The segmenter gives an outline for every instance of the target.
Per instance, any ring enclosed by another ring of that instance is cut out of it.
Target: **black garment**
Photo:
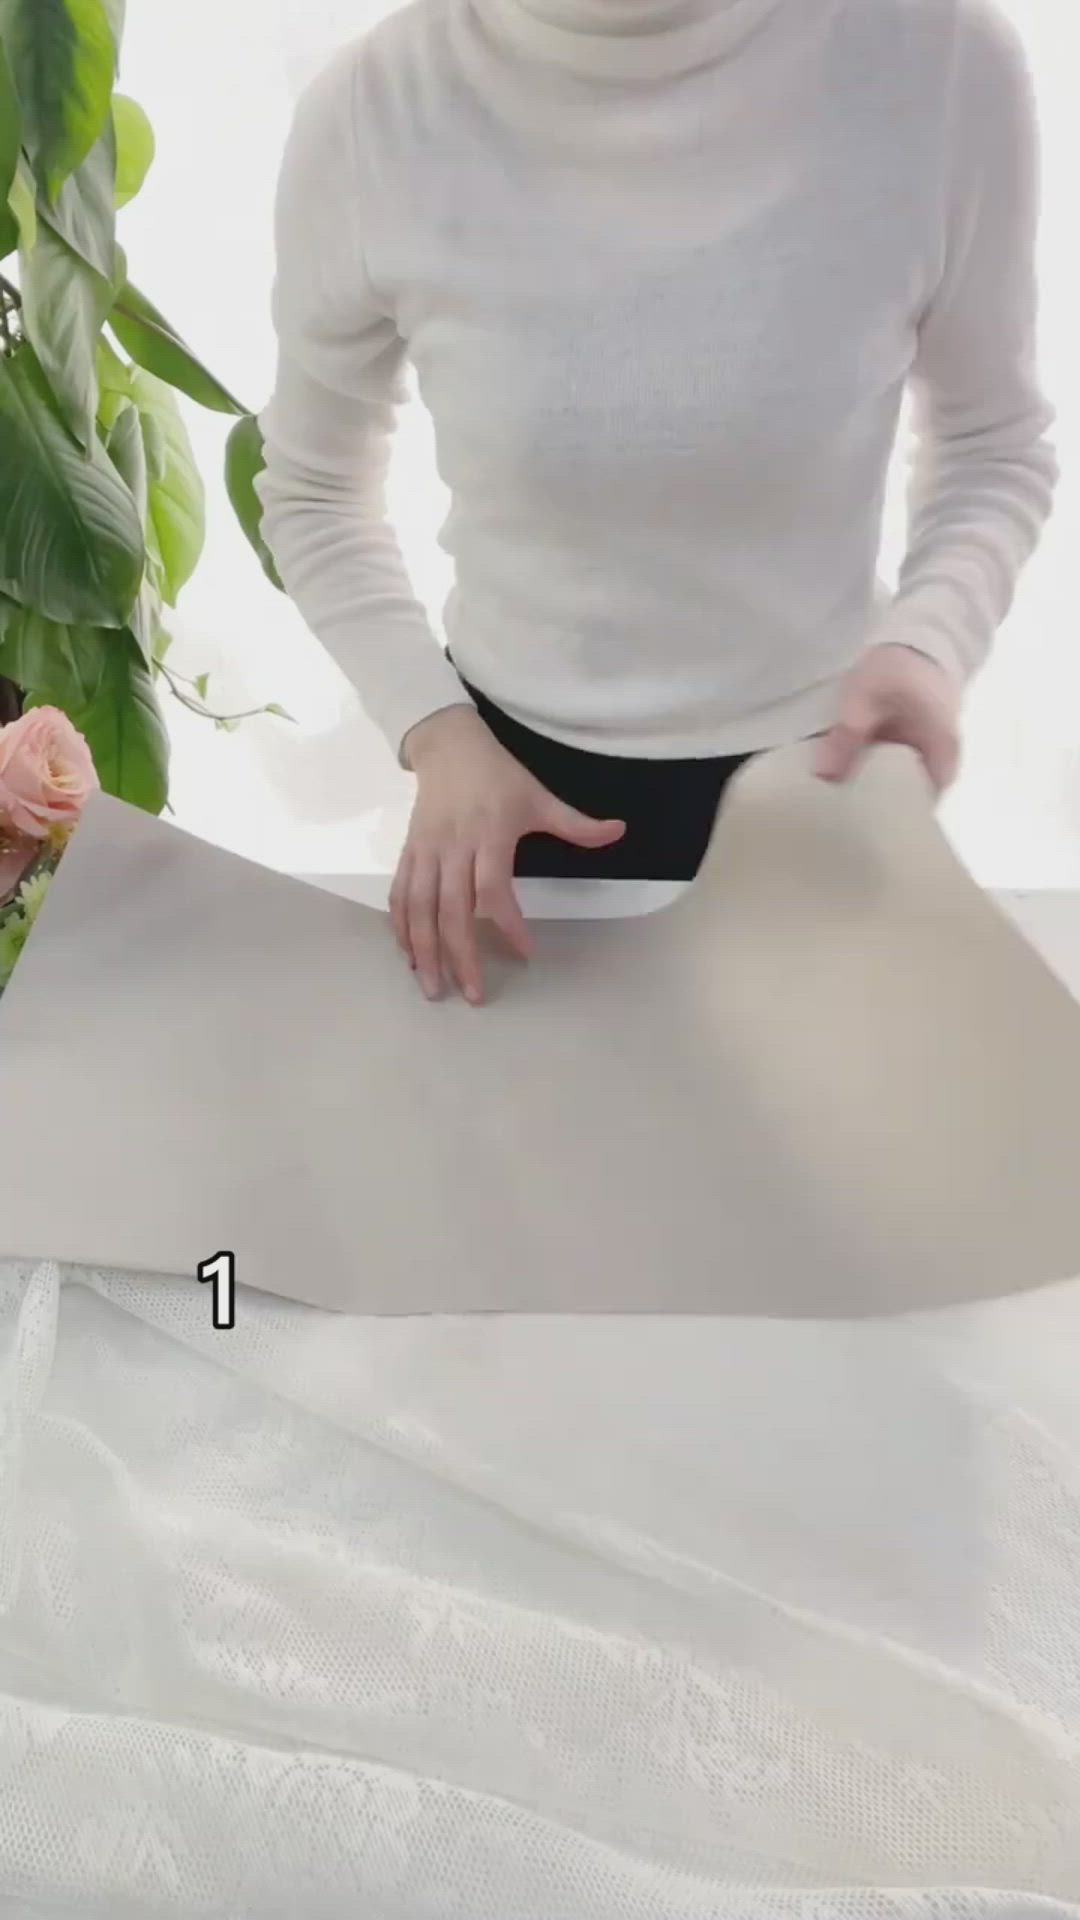
[[[621,841],[600,850],[583,850],[546,835],[529,835],[519,843],[514,871],[518,876],[681,881],[693,879],[703,861],[726,784],[749,756],[667,760],[629,758],[584,751],[549,739],[515,721],[463,680],[483,719],[502,745],[557,798],[592,818],[624,820],[627,830]]]

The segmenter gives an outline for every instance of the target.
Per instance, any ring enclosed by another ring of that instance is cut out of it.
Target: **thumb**
[[[624,836],[626,829],[625,822],[617,820],[601,820],[595,819],[555,800],[551,800],[550,804],[540,811],[540,830],[568,843],[584,848],[601,848],[615,843]]]
[[[820,742],[815,765],[816,775],[827,780],[843,782],[852,775],[877,731],[878,721],[876,712],[867,702],[851,702],[841,714],[838,720]]]

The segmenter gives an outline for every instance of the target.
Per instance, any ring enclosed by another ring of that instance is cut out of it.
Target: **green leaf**
[[[120,412],[106,439],[106,447],[109,455],[133,497],[141,522],[145,521],[148,503],[148,482],[147,465],[140,416],[134,402],[129,402]]]
[[[132,615],[129,630],[148,666],[153,663],[155,638],[161,609],[161,596],[153,582],[147,581],[141,590]]]
[[[111,330],[121,346],[140,366],[206,408],[228,414],[242,415],[248,411],[199,361],[161,313],[129,282],[121,289],[109,320]]]
[[[4,664],[3,647],[10,626],[24,611],[19,604],[4,594],[0,594],[0,673],[11,679],[17,678]]]
[[[269,703],[263,707],[262,713],[280,718],[292,724],[296,724],[295,717],[280,705],[276,703]]]
[[[117,149],[115,202],[118,209],[135,198],[142,188],[155,156],[155,136],[148,117],[140,105],[128,96],[117,94],[113,100],[113,124]]]
[[[21,257],[21,286],[24,329],[70,429],[84,449],[94,436],[98,404],[96,349],[104,319],[111,303],[111,289],[66,244],[49,225],[42,222],[33,251]]]
[[[103,0],[116,52],[116,71],[119,71],[119,61],[126,21],[126,0]]]
[[[102,338],[98,345],[98,378],[101,391],[129,396],[131,370],[128,364],[120,358],[106,339]]]
[[[199,698],[205,702],[208,694],[209,680],[209,674],[205,672],[196,676],[192,683]]]
[[[104,670],[107,647],[118,639],[117,631],[55,623],[30,610],[19,608],[8,624],[2,655],[5,673],[34,696],[37,704],[55,704],[65,711],[80,710],[97,699]]]
[[[116,46],[104,0],[0,0],[0,31],[13,72],[23,114],[23,141],[37,181],[52,204],[67,178],[81,165],[99,138],[108,119],[116,65]]]
[[[161,592],[168,605],[175,606],[180,593],[197,566],[205,543],[205,491],[180,408],[170,387],[137,367],[130,375],[130,391],[143,419],[147,471],[153,461],[159,477],[150,479],[146,533],[148,552],[161,566]]]
[[[13,73],[2,40],[0,40],[0,196],[6,199],[17,169],[21,151],[22,117]]]
[[[116,392],[106,391],[99,393],[99,400],[97,416],[98,431],[106,441],[120,415],[130,403],[125,396]]]
[[[21,136],[22,120],[14,79],[2,42],[0,42],[0,260],[5,259],[18,243],[19,224],[9,203],[21,162]]]
[[[98,683],[90,702],[79,706],[55,699],[87,740],[102,787],[108,793],[153,814],[160,814],[168,799],[169,738],[154,690],[151,672],[129,631],[106,634]],[[47,703],[34,697],[28,704],[33,706]]]
[[[103,435],[107,437],[122,410],[130,401],[130,369],[117,355],[106,339],[101,337],[97,346],[97,375],[99,391],[98,424]]]
[[[258,557],[266,576],[277,589],[284,590],[271,553],[262,534],[262,506],[255,489],[255,482],[265,466],[263,435],[257,418],[249,414],[236,423],[226,439],[225,476],[228,495],[242,530]]]
[[[31,252],[36,243],[38,225],[33,181],[25,161],[21,158],[9,192],[7,205],[14,223],[15,237],[11,247],[6,249],[0,242],[0,259],[17,245],[25,253]]]
[[[128,621],[142,581],[146,553],[135,501],[95,435],[86,454],[77,447],[64,425],[32,348],[24,343],[9,359],[0,358],[0,591],[59,622],[119,627]]]
[[[40,218],[54,229],[73,251],[114,291],[122,282],[115,233],[116,144],[111,120],[85,161],[66,181],[53,206],[43,202],[39,207]]]
[[[174,641],[174,636],[158,623],[153,639],[152,650],[154,665],[159,666],[163,662]]]
[[[2,41],[0,41],[0,220],[6,207],[19,166],[21,151],[22,118],[14,78]]]
[[[141,417],[148,474],[152,484],[164,483],[168,470],[170,453],[168,439],[160,419],[148,412],[142,412]],[[148,380],[153,377],[143,375]]]

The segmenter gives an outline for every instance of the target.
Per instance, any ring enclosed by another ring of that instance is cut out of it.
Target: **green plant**
[[[206,704],[207,676],[181,677],[165,660],[170,640],[164,621],[200,559],[205,533],[204,491],[176,394],[236,420],[226,446],[226,483],[239,521],[269,577],[280,586],[262,538],[254,481],[262,463],[262,441],[254,415],[202,364],[170,323],[132,283],[116,231],[116,211],[139,193],[154,158],[153,128],[138,104],[116,90],[126,0],[0,0],[0,723],[25,707],[49,703],[64,710],[88,740],[104,789],[155,813],[168,801],[168,738],[158,696],[163,689],[222,727],[248,716],[215,714]]]
[[[10,902],[5,901],[0,907],[0,995],[8,984],[28,939],[51,882],[59,859],[55,858],[50,861],[43,860],[32,873],[23,879]]]

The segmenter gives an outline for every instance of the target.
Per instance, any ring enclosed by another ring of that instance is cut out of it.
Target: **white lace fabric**
[[[664,1319],[344,1320],[241,1291],[235,1329],[215,1332],[207,1290],[189,1282],[0,1262],[0,1915],[257,1920],[1021,1920],[1080,1920],[1080,1285],[933,1319],[854,1326]]]

